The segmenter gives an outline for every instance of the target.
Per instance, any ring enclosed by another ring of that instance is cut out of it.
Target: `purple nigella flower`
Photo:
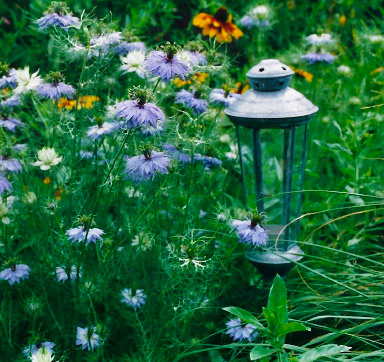
[[[256,330],[256,327],[250,324],[243,324],[239,318],[237,319],[233,319],[226,323],[226,326],[229,328],[226,333],[230,335],[233,339],[234,341],[238,340],[242,341],[244,339],[248,339],[248,341],[252,341],[253,340],[257,337],[258,333]]]
[[[191,162],[191,157],[190,155],[183,152],[179,149],[174,146],[175,145],[169,144],[165,144],[164,143],[163,148],[172,158],[185,164]]]
[[[150,71],[155,76],[160,76],[165,83],[176,76],[183,80],[185,79],[189,71],[188,66],[175,55],[171,57],[162,51],[151,51],[147,57],[145,64],[146,70]]]
[[[73,16],[68,14],[64,14],[52,13],[53,14],[48,14],[44,16],[37,20],[37,24],[39,25],[39,30],[44,30],[48,28],[53,26],[62,28],[66,30],[71,26],[77,26],[80,22],[79,18]]]
[[[109,122],[105,122],[100,125],[96,125],[89,128],[87,132],[87,136],[93,140],[99,139],[103,137],[105,135],[112,133],[117,127],[118,126],[114,123]]]
[[[54,352],[53,348],[55,347],[55,343],[46,341],[48,342],[46,342],[40,343],[36,345],[32,345],[27,347],[23,352],[25,355],[30,357],[34,355],[39,352],[40,349],[45,349],[43,350],[50,352],[52,355]]]
[[[240,95],[236,93],[231,92],[227,93],[222,89],[213,89],[210,94],[210,101],[217,104],[221,104],[226,106],[227,107],[233,103]]]
[[[334,62],[335,56],[330,53],[322,53],[310,52],[303,56],[302,55],[302,59],[309,62],[311,64],[313,64],[321,62],[329,63],[330,64]]]
[[[16,94],[6,99],[1,101],[1,106],[4,107],[15,107],[20,105],[21,103],[21,99],[19,95],[17,94]]]
[[[3,89],[8,87],[11,88],[15,88],[17,84],[17,80],[15,72],[15,69],[11,69],[7,75],[3,75],[2,79],[1,77],[0,80],[0,89]]]
[[[147,48],[146,49],[146,45],[142,42],[130,42],[132,43],[126,42],[122,42],[116,47],[115,48],[116,53],[117,53],[120,55],[124,55],[134,50],[139,50],[145,52]]]
[[[28,278],[29,276],[30,268],[28,265],[22,264],[18,264],[4,270],[0,273],[0,279],[6,280],[8,281],[10,285],[12,285],[16,282],[20,282],[20,280],[23,280]]]
[[[195,116],[200,114],[204,112],[206,112],[208,104],[206,100],[199,98],[199,92],[192,93],[183,89],[176,93],[176,103],[185,105],[186,106],[191,108],[192,109]]]
[[[17,159],[8,159],[4,157],[0,157],[0,170],[3,171],[13,172],[18,173],[22,171],[22,166],[19,160]]]
[[[67,272],[64,268],[60,267],[56,267],[56,272],[57,278],[59,282],[65,282],[67,279],[68,281],[68,276]],[[77,269],[75,265],[74,264],[71,268],[69,276],[71,281],[75,281],[77,277]],[[79,277],[80,279],[82,275],[81,273],[81,270],[80,268]]]
[[[145,152],[144,154],[126,159],[126,172],[129,178],[135,181],[146,181],[154,177],[157,172],[167,174],[168,170],[167,168],[170,162],[170,157],[164,153],[160,152],[153,151],[151,152]]]
[[[240,23],[242,26],[247,28],[250,29],[256,25],[256,23],[255,19],[248,15],[244,15],[240,21]]]
[[[158,120],[165,121],[165,116],[162,110],[153,103],[148,102],[143,104],[137,100],[128,100],[126,101],[120,102],[115,105],[116,117],[124,119],[126,123],[126,127],[130,128],[134,128],[141,125],[150,125],[155,128],[158,124]]]
[[[4,176],[0,175],[0,194],[1,196],[3,192],[6,191],[10,192],[12,190],[12,186],[11,184]]]
[[[76,228],[72,228],[66,231],[66,234],[71,242],[72,240],[72,243],[85,241],[86,234],[87,236],[87,237],[86,244],[87,247],[90,242],[96,243],[97,240],[102,240],[101,234],[102,236],[105,232],[98,228],[93,228],[89,229],[88,234],[88,236],[87,233],[87,229],[81,226],[80,226]]]
[[[164,130],[164,126],[165,122],[164,121],[159,119],[157,123],[156,127],[154,127],[151,125],[142,125],[140,129],[141,134],[146,137],[147,136],[152,136],[161,132]]]
[[[268,235],[266,231],[260,226],[256,223],[254,223],[250,220],[241,221],[239,220],[232,220],[232,226],[236,228],[239,238],[239,242],[243,242],[257,246],[266,245],[268,240]]]
[[[197,155],[196,153],[195,158],[197,161],[202,161],[204,165],[206,170],[209,170],[211,167],[220,166],[222,165],[222,161],[214,157],[206,156],[198,154]]]
[[[139,308],[146,303],[146,295],[143,289],[137,289],[135,295],[133,295],[132,289],[128,289],[126,288],[121,291],[122,298],[121,301],[122,302],[135,309]]]
[[[46,83],[42,84],[37,88],[37,92],[40,96],[49,98],[53,100],[57,100],[62,97],[64,96],[70,98],[72,98],[76,91],[73,87],[62,82],[58,82],[57,84],[53,83]]]
[[[83,350],[87,348],[88,350],[92,350],[97,347],[99,346],[99,336],[95,333],[96,331],[96,327],[92,327],[90,331],[87,327],[85,328],[77,327],[76,341],[76,345],[81,345]]]
[[[190,64],[193,65],[207,65],[207,60],[206,56],[202,53],[197,51],[184,51],[186,56],[187,57]]]
[[[0,119],[0,127],[6,128],[7,129],[15,133],[16,127],[24,125],[23,124],[23,123],[17,119],[13,118],[9,118],[5,117],[6,118]]]

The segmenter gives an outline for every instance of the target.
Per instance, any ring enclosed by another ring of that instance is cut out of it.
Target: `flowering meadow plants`
[[[181,1],[111,2],[105,0],[53,2],[30,0],[0,7],[0,212],[0,361],[106,361],[110,362],[231,361],[384,361],[383,322],[383,185],[384,172],[381,142],[382,123],[383,45],[382,9],[379,1],[356,4],[346,1],[308,3],[296,1],[186,3]],[[298,244],[306,254],[283,279],[263,277],[245,257],[246,250],[262,250],[275,244],[268,226],[279,222],[282,197],[282,131],[264,130],[262,136],[265,212],[258,213],[253,176],[252,139],[241,129],[245,185],[249,192],[249,207],[244,207],[236,132],[223,111],[250,89],[245,73],[261,59],[276,57],[296,71],[292,85],[321,109],[310,125],[304,191],[294,190],[291,196],[304,195]]]

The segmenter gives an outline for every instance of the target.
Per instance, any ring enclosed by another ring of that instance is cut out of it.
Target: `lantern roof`
[[[318,107],[312,104],[304,95],[288,86],[291,78],[294,72],[291,68],[275,59],[270,59],[262,61],[251,69],[247,74],[249,80],[252,88],[241,96],[224,111],[232,122],[239,125],[251,128],[283,128],[301,125],[310,121],[314,114],[318,111]]]

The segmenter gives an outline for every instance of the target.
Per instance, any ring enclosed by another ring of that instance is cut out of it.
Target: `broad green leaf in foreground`
[[[321,346],[306,352],[300,356],[298,358],[298,362],[311,362],[316,361],[321,357],[326,357],[335,356],[343,352],[348,352],[351,348],[351,347],[340,345],[332,344],[327,345]]]

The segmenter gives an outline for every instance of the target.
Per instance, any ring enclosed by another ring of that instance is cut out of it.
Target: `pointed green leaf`
[[[260,360],[262,358],[269,356],[275,352],[276,351],[275,349],[271,349],[263,346],[255,346],[252,350],[250,354],[250,358],[252,361],[256,360]]]
[[[268,324],[268,328],[269,326],[270,330],[275,330],[273,329],[277,328],[276,317],[273,313],[269,308],[264,308],[263,306],[263,314]]]
[[[285,323],[280,326],[277,331],[277,334],[280,335],[285,335],[294,332],[303,331],[307,331],[311,329],[306,327],[306,326],[299,322],[288,322],[290,323]]]
[[[277,318],[279,323],[285,323],[288,321],[287,300],[287,291],[284,282],[281,277],[277,275],[274,280],[272,287],[270,291],[268,302],[268,307],[271,311]]]
[[[264,328],[257,318],[254,316],[249,312],[241,308],[235,307],[227,307],[222,309],[238,317],[245,322],[253,325],[261,329],[265,329]]]
[[[325,357],[336,356],[343,352],[348,352],[351,348],[351,347],[340,345],[332,344],[327,345],[321,346],[306,352],[300,356],[298,358],[298,362],[312,362],[317,360],[321,357]]]

